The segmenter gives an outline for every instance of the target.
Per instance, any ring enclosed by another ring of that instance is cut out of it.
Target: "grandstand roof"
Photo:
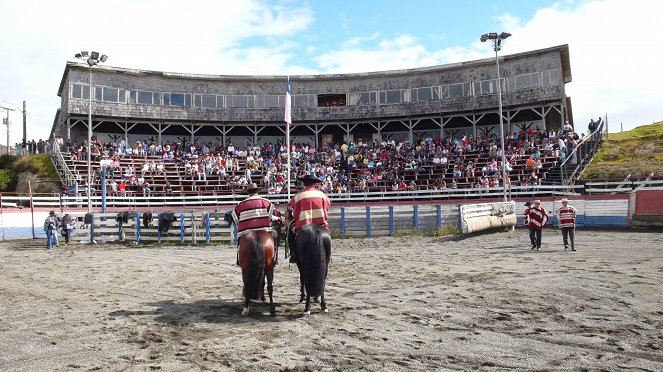
[[[365,78],[397,76],[423,72],[429,72],[494,63],[494,57],[477,60],[453,63],[434,66],[405,69],[382,71],[341,74],[295,75],[288,76],[294,80],[328,80],[354,78],[358,79]],[[285,80],[287,75],[219,75],[165,72],[161,71],[145,70],[98,65],[95,69],[129,75],[152,76],[159,76],[165,78],[177,78],[211,80],[228,81]],[[559,51],[561,56],[564,84],[572,81],[569,50],[568,44],[551,47],[514,54],[499,56],[502,61],[536,55],[553,51]],[[87,64],[75,62],[67,62],[58,91],[58,96],[62,95],[69,70],[73,68],[88,68]]]

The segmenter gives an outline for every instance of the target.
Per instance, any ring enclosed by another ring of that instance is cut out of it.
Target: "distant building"
[[[425,137],[474,135],[499,132],[499,123],[495,58],[437,66],[389,71],[328,75],[310,75],[290,76],[293,98],[291,141],[319,146],[323,143],[394,138],[414,140]],[[118,141],[123,139],[129,143],[144,139],[160,142],[224,142],[241,146],[252,143],[285,142],[284,107],[286,76],[240,76],[175,73],[100,66],[93,67],[93,133],[103,141]],[[572,117],[570,101],[565,94],[565,84],[572,81],[568,44],[509,55],[500,56],[500,71],[502,80],[505,132],[536,128],[541,129],[560,128],[565,120]],[[58,92],[62,105],[54,119],[53,133],[64,138],[86,139],[89,90],[89,70],[87,65],[70,62],[66,66]]]

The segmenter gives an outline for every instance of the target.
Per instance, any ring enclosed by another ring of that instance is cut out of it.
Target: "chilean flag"
[[[289,132],[291,121],[292,123],[291,115],[291,111],[292,107],[291,102],[292,98],[291,97],[291,87],[289,77],[286,86],[286,96],[285,107],[284,120],[286,123],[286,132]]]

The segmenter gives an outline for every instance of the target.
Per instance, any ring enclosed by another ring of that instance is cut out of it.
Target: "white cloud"
[[[117,0],[110,2],[94,2],[78,0],[39,2],[41,1],[0,1],[3,31],[0,35],[0,43],[4,50],[0,65],[0,99],[20,105],[23,100],[28,100],[28,137],[45,138],[49,132],[60,99],[56,95],[66,60],[73,60],[76,52],[91,48],[109,55],[107,65],[167,71],[218,74],[283,73],[287,61],[292,60],[298,44],[287,39],[306,29],[313,21],[312,10],[306,7],[292,8],[288,3],[271,5],[255,0],[231,1]],[[12,143],[19,141],[23,132],[18,130],[21,120],[20,115],[12,114]],[[292,66],[292,71],[311,72],[307,69]]]
[[[496,17],[502,26],[498,32],[507,31],[514,35],[505,42],[501,53],[510,54],[569,43],[573,82],[567,85],[567,94],[572,99],[575,121],[583,125],[591,119],[607,113],[613,131],[623,122],[625,129],[663,119],[663,72],[663,53],[660,39],[663,34],[663,2],[652,0],[603,0],[582,2],[564,1],[536,12],[533,18],[525,22],[507,13]],[[493,51],[487,44],[476,41],[470,45],[450,47],[438,50],[429,50],[413,36],[404,35],[397,38],[382,40],[376,48],[363,48],[351,47],[325,52],[316,59],[322,69],[331,73],[371,71],[408,68],[464,61],[490,57]]]
[[[663,119],[663,75],[660,71],[663,66],[663,55],[660,38],[663,33],[663,2],[652,0],[635,0],[629,1],[608,0],[584,2],[575,8],[570,8],[568,3],[560,3],[555,6],[538,11],[533,18],[520,27],[508,30],[513,34],[502,51],[508,53],[517,52],[561,44],[569,44],[573,82],[567,85],[567,94],[572,98],[575,121],[584,125],[590,118],[608,113],[609,122],[613,123],[612,130],[616,130],[618,123],[623,122],[625,129]]]

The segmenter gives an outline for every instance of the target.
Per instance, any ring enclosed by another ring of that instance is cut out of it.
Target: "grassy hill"
[[[630,174],[634,177],[646,177],[652,172],[657,176],[663,176],[663,122],[638,127],[632,130],[621,133],[609,133],[609,140],[605,142],[595,158],[583,174],[582,179],[600,179],[613,178],[622,179]]]
[[[0,191],[4,191],[15,192],[20,175],[26,173],[34,174],[37,179],[57,181],[59,184],[59,179],[56,171],[48,155],[38,155],[12,156],[4,155],[0,157]]]

